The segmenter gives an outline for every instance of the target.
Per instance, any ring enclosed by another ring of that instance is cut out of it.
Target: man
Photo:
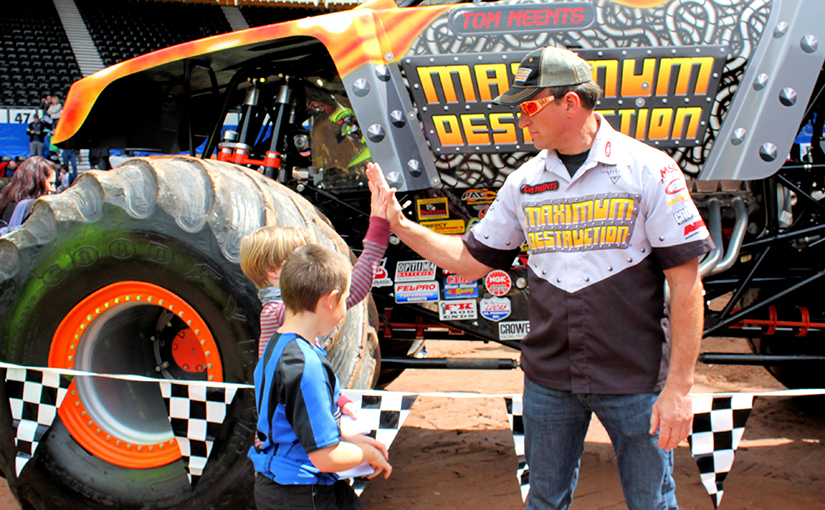
[[[669,156],[613,130],[605,119],[593,110],[602,92],[593,81],[590,66],[572,52],[548,47],[531,52],[521,63],[512,87],[493,102],[520,107],[519,127],[527,130],[540,153],[508,177],[485,217],[462,238],[439,235],[405,218],[396,199],[388,207],[388,218],[395,233],[407,245],[437,265],[469,279],[479,279],[494,268],[508,269],[525,240],[529,244],[530,332],[522,342],[521,364],[525,374],[524,403],[526,454],[530,470],[528,509],[567,509],[571,504],[590,416],[594,411],[609,433],[614,446],[628,509],[677,509],[672,473],[673,449],[688,436],[692,419],[690,391],[699,350],[703,318],[702,289],[697,258],[714,246],[689,195],[681,171]],[[387,186],[378,167],[371,164],[368,173],[373,185]],[[665,313],[664,280],[670,288],[669,316]]]
[[[30,137],[30,156],[44,156],[44,143],[47,127],[42,123],[38,114],[34,114],[33,121],[27,125],[27,133]]]

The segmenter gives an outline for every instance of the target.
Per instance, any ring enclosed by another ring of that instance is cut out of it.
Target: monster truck
[[[674,204],[691,192],[704,219],[679,211],[673,217],[688,230],[706,221],[717,247],[700,262],[707,298],[705,336],[742,337],[752,348],[751,354],[704,353],[703,362],[763,364],[787,387],[822,386],[824,307],[816,297],[816,282],[825,274],[822,133],[825,48],[819,48],[825,4],[811,0],[596,0],[592,2],[517,2],[399,6],[388,0],[374,0],[347,11],[240,31],[182,44],[126,61],[77,82],[69,92],[55,139],[64,148],[111,147],[185,156],[137,158],[110,172],[87,172],[68,192],[39,200],[23,228],[0,240],[0,359],[7,363],[176,379],[249,382],[255,358],[259,305],[254,290],[238,270],[238,239],[262,224],[308,225],[330,246],[359,248],[367,226],[366,160],[379,162],[409,217],[444,234],[461,234],[484,216],[506,176],[535,153],[528,133],[517,127],[517,111],[489,103],[509,85],[522,56],[548,43],[569,47],[589,61],[606,94],[597,110],[619,130],[669,152],[688,178],[689,189],[672,189]],[[254,431],[254,397],[245,393],[231,405],[198,485],[189,483],[157,388],[145,383],[76,376],[56,419],[25,469],[16,473],[14,435],[4,386],[0,386],[0,465],[23,508],[235,508],[248,499],[252,476],[245,455]],[[382,386],[410,366],[512,368],[502,360],[420,359],[422,340],[450,337],[498,342],[515,348],[528,331],[527,242],[509,271],[495,271],[480,281],[466,281],[422,260],[394,239],[376,279],[371,300],[350,312],[345,324],[326,343],[338,374],[349,387]],[[559,242],[580,238],[586,226],[566,225]],[[622,236],[620,224],[608,235]]]

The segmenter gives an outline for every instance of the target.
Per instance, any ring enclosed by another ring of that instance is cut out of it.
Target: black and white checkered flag
[[[518,460],[517,478],[519,482],[522,499],[525,501],[529,492],[529,467],[526,462],[525,452],[523,414],[522,397],[513,397],[511,398],[505,398],[505,402],[509,421],[513,435],[515,450]]]
[[[56,373],[30,369],[8,368],[6,374],[6,393],[8,397],[15,431],[15,440],[17,452],[15,462],[16,474],[19,476],[23,468],[34,454],[40,441],[51,426],[70,384],[70,378],[61,376]]]
[[[360,428],[368,430],[367,435],[382,443],[389,449],[398,432],[409,414],[410,410],[418,395],[412,395],[389,392],[379,392],[342,390],[342,394],[351,400],[357,409],[357,421]],[[358,477],[353,482],[353,488],[359,496],[370,480]]]
[[[688,438],[691,448],[691,452],[699,468],[702,482],[711,497],[714,507],[717,508],[722,498],[724,481],[732,466],[736,450],[744,433],[745,425],[752,409],[754,396],[750,394],[740,394],[736,395],[715,397],[711,395],[693,396],[693,410],[694,416],[692,433]]]
[[[194,486],[205,468],[211,451],[213,442],[218,434],[226,416],[227,410],[237,392],[237,388],[209,387],[194,385],[175,384],[171,381],[160,381],[160,388],[166,405],[171,426],[182,454],[190,482]]]

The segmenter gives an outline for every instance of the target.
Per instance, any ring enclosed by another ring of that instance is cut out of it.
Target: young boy
[[[284,322],[269,342],[254,374],[258,418],[257,427],[263,446],[251,448],[248,454],[256,469],[255,497],[257,510],[296,509],[362,510],[364,506],[348,483],[338,480],[335,472],[353,468],[367,461],[374,469],[373,477],[383,472],[386,479],[392,472],[386,448],[374,439],[362,435],[342,436],[335,415],[340,386],[323,349],[314,340],[331,332],[346,314],[346,303],[350,286],[350,267],[346,258],[323,246],[308,244],[295,250],[282,265],[280,273],[281,295],[286,311]]]
[[[285,315],[285,309],[280,297],[279,280],[282,263],[296,248],[315,241],[313,234],[309,229],[272,226],[266,226],[258,229],[242,239],[240,247],[240,265],[243,272],[259,288],[259,296],[264,305],[261,314],[261,332],[259,340],[258,353],[260,359],[269,340],[277,329],[283,322]],[[347,309],[362,301],[370,291],[374,275],[386,250],[389,238],[389,224],[386,219],[386,198],[383,194],[383,190],[373,190],[371,201],[371,213],[369,227],[363,243],[364,248],[352,270],[352,285],[350,296],[347,300]]]

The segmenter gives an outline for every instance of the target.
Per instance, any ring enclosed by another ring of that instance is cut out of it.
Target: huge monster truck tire
[[[238,257],[239,238],[263,225],[304,226],[314,229],[318,242],[350,254],[347,246],[311,204],[298,195],[256,173],[229,164],[177,157],[166,159],[136,159],[110,172],[88,171],[66,192],[38,200],[23,228],[0,239],[0,360],[25,366],[47,366],[152,377],[250,383],[257,357],[260,306],[255,289],[239,270]],[[76,376],[58,415],[28,464],[16,476],[14,433],[5,384],[0,376],[0,466],[23,509],[164,509],[245,508],[251,498],[252,468],[246,457],[255,429],[254,391],[240,390],[229,409],[202,476],[194,488],[189,481],[156,384]],[[370,300],[350,309],[345,322],[324,343],[344,387],[369,387],[376,380],[378,345],[370,320],[375,314]]]

